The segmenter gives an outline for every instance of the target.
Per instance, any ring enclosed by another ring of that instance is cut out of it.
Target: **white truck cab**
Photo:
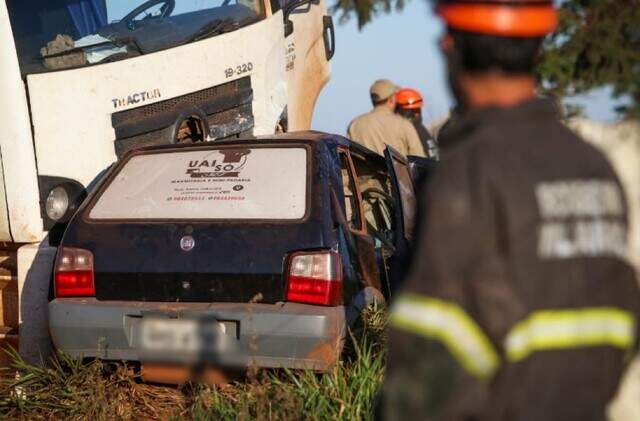
[[[45,342],[46,304],[55,247],[70,216],[101,173],[129,150],[149,145],[207,141],[309,128],[316,99],[330,75],[330,61],[335,48],[333,25],[322,0],[215,0],[37,0],[32,1],[0,0],[0,155],[0,242],[5,250],[4,271],[0,273],[3,332],[6,341],[13,342],[20,324],[20,352],[43,355],[38,346]]]

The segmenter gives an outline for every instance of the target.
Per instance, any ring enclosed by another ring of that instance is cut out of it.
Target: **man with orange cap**
[[[409,120],[414,127],[422,145],[427,157],[434,159],[438,159],[438,147],[436,142],[431,134],[422,123],[422,109],[424,102],[420,92],[411,88],[404,88],[397,91],[395,96],[396,104],[396,112],[400,115]]]
[[[561,124],[553,102],[536,97],[535,61],[545,35],[555,29],[557,19],[552,0],[437,0],[436,11],[448,26],[441,45],[448,62],[450,83],[462,113],[447,135],[447,147],[441,151],[441,161],[422,192],[426,208],[415,245],[415,258],[403,290],[394,297],[391,310],[387,374],[380,414],[390,420],[604,420],[608,402],[614,396],[622,374],[636,346],[640,298],[635,273],[627,258],[627,207],[620,183],[605,158]]]

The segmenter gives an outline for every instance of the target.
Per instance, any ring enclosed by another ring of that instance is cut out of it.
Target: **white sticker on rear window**
[[[135,156],[126,163],[102,194],[89,213],[91,219],[252,219],[294,220],[303,218],[306,210],[307,156],[305,148],[224,148],[224,149],[161,153]]]

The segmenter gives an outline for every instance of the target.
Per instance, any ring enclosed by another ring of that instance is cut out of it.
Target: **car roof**
[[[322,142],[332,147],[346,147],[363,155],[368,159],[376,161],[383,159],[380,155],[363,146],[344,137],[339,135],[310,130],[270,135],[266,135],[226,140],[220,140],[209,142],[201,142],[194,144],[181,144],[159,145],[141,148],[130,151],[123,157],[123,161],[128,155],[161,150],[171,151],[172,150],[180,150],[192,148],[203,148],[227,145],[239,145],[256,144],[309,141],[316,142]]]

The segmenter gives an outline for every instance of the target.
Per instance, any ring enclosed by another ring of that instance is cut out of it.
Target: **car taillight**
[[[343,303],[342,291],[343,293],[342,270],[340,256],[334,252],[300,252],[292,255],[289,263],[288,278],[287,301],[330,306],[339,305]]]
[[[54,275],[56,297],[72,297],[95,296],[94,275],[93,254],[87,250],[76,248],[65,247],[61,246],[57,256]]]

